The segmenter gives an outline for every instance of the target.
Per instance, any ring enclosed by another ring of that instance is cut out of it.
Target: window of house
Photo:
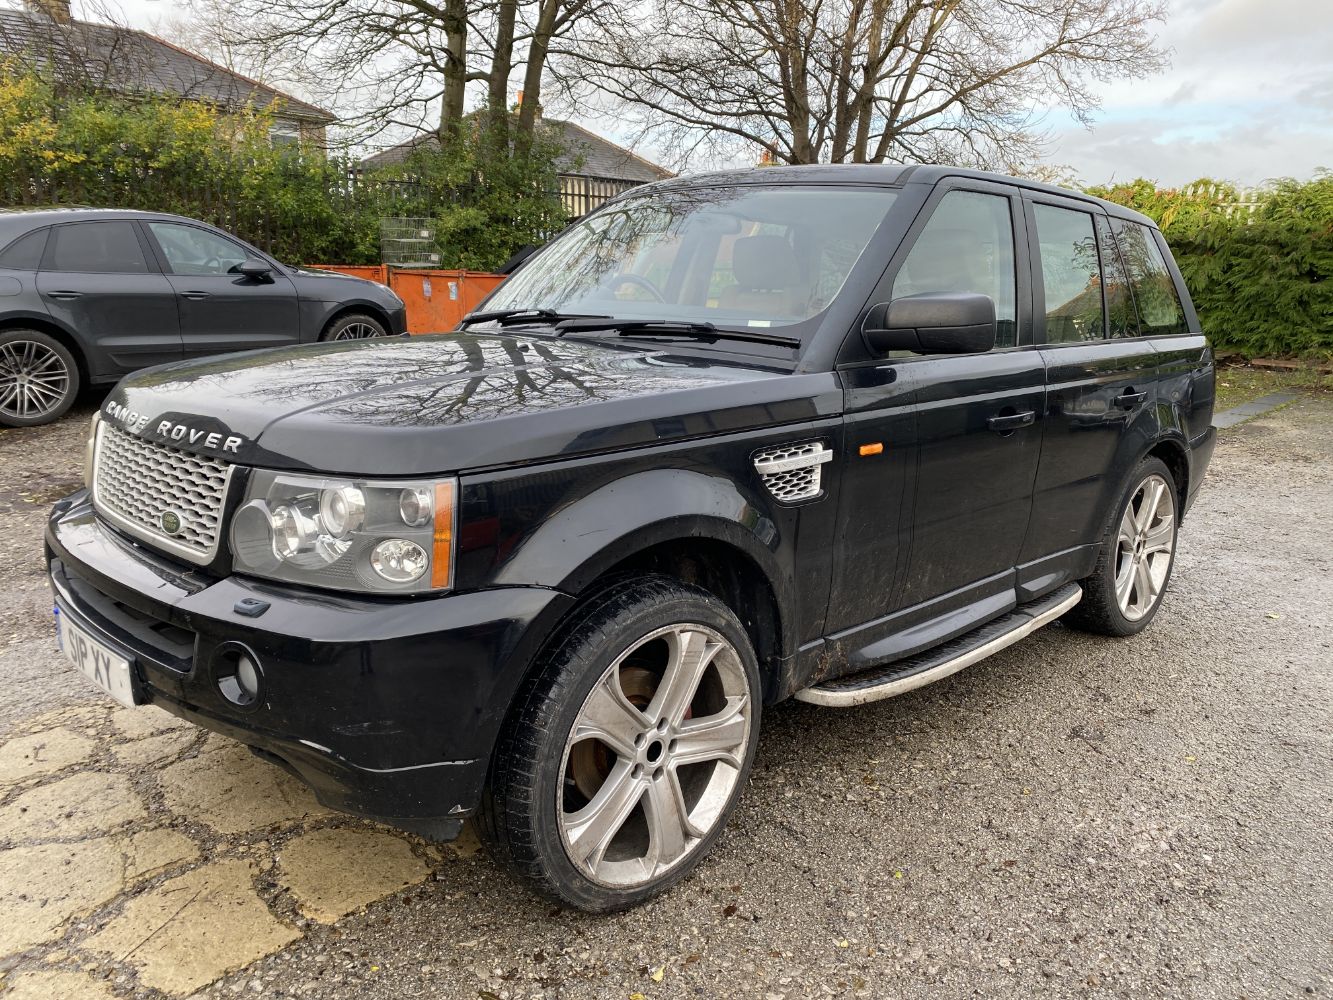
[[[1144,336],[1158,336],[1188,332],[1181,301],[1168,267],[1152,232],[1146,226],[1117,219],[1113,223],[1137,308],[1140,333]]]
[[[60,225],[52,228],[44,266],[44,270],[91,273],[147,273],[150,269],[132,223],[125,221],[100,221]]]
[[[997,323],[996,347],[1009,347],[1017,345],[1016,276],[1013,229],[1009,198],[1000,195],[952,190],[943,197],[906,258],[894,282],[892,298],[939,292],[968,292],[989,295],[995,303]]]
[[[149,222],[148,227],[161,248],[172,272],[179,275],[202,276],[235,273],[238,265],[252,256],[245,248],[214,233],[191,226],[171,223]]]
[[[1048,344],[1100,340],[1104,335],[1104,322],[1100,264],[1092,214],[1085,212],[1036,203],[1034,210],[1040,252],[1039,257],[1044,288],[1045,340]]]

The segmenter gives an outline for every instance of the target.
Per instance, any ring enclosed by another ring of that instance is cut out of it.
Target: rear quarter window
[[[0,251],[0,268],[7,269],[34,271],[38,269],[46,244],[49,229],[43,228],[21,236]]]
[[[1168,267],[1153,233],[1141,224],[1115,219],[1113,225],[1138,314],[1140,336],[1157,336],[1186,333],[1188,329],[1180,297]]]

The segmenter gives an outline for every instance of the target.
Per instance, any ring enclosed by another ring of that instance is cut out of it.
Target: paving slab
[[[240,744],[226,740],[214,749],[165,767],[159,776],[165,802],[174,812],[206,823],[221,834],[239,834],[279,824],[291,823],[327,815],[329,811],[320,805],[308,788],[279,768],[256,757]]]
[[[4,996],[5,1000],[115,1000],[115,994],[106,982],[93,979],[84,973],[60,970],[27,972],[17,976]]]
[[[146,705],[133,708],[120,708],[111,715],[111,721],[118,733],[128,739],[139,739],[172,730],[198,731],[196,726],[153,705]]]
[[[95,838],[71,844],[52,844],[18,847],[0,853],[0,955],[11,954],[59,937],[67,921],[103,905],[141,879],[176,864],[192,861],[198,854],[198,847],[187,837],[171,830],[157,829],[134,834]]]
[[[1215,428],[1225,429],[1239,424],[1294,400],[1300,396],[1300,392],[1278,392],[1252,400],[1215,415],[1212,423]]]
[[[296,940],[301,934],[276,919],[255,892],[251,881],[256,868],[245,860],[224,860],[170,879],[129,901],[121,914],[111,920],[104,929],[83,942],[83,947],[137,967],[139,982],[173,996],[186,995]]]
[[[192,727],[188,729],[175,729],[157,733],[140,739],[125,742],[113,747],[112,754],[118,763],[130,769],[144,768],[175,757],[195,744],[198,739],[198,731]]]
[[[38,733],[14,738],[0,746],[0,787],[19,783],[55,773],[87,760],[96,745],[92,738],[62,726]]]
[[[427,864],[413,854],[409,845],[399,837],[384,832],[354,828],[331,828],[300,835],[283,846],[279,855],[279,884],[290,890],[305,915],[323,923],[330,923],[383,897],[425,879],[431,873]]]
[[[0,840],[18,843],[55,839],[70,839],[81,836],[107,832],[147,816],[146,806],[125,774],[87,770],[26,791],[0,809]]]

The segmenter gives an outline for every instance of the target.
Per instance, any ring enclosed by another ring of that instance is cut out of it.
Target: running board
[[[1064,614],[1081,600],[1083,592],[1079,584],[1067,584],[1039,600],[1026,604],[963,635],[915,656],[822,683],[795,693],[794,699],[827,707],[849,707],[901,695],[951,675],[1015,643]]]

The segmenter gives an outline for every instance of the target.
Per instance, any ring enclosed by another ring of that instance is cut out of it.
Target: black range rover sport
[[[842,166],[729,172],[647,186],[615,199],[532,257],[452,336],[280,348],[160,367],[126,378],[107,400],[89,435],[87,488],[55,506],[46,543],[62,646],[75,665],[126,705],[149,703],[243,742],[304,778],[326,804],[446,839],[471,815],[497,857],[536,888],[575,907],[601,912],[641,902],[689,873],[722,830],[752,766],[763,707],[790,697],[836,708],[901,694],[972,664],[1056,619],[1109,635],[1135,634],[1155,617],[1170,577],[1179,524],[1200,486],[1212,451],[1213,359],[1162,235],[1141,215],[1080,195],[1002,177],[938,167]]]

